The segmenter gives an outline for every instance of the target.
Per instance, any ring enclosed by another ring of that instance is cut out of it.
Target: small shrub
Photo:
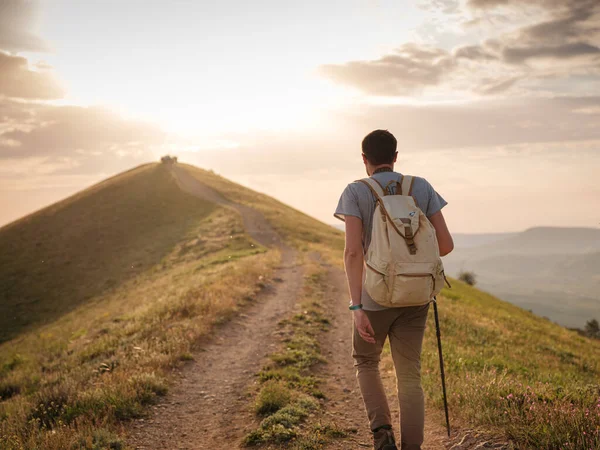
[[[295,428],[287,428],[282,425],[278,424],[272,427],[269,431],[269,440],[273,442],[282,444],[288,442],[297,437],[298,434]]]
[[[263,430],[254,430],[247,435],[246,435],[244,439],[243,440],[243,445],[246,446],[255,446],[260,444],[264,442]]]
[[[92,390],[79,393],[77,399],[66,406],[61,418],[66,424],[71,424],[78,418],[84,416],[90,418],[92,418],[97,415],[101,415],[105,413],[109,406],[100,390]]]
[[[33,407],[28,417],[28,421],[37,422],[40,427],[51,428],[65,412],[67,406],[73,397],[72,392],[65,385],[59,385],[41,389],[33,396]]]
[[[292,428],[300,423],[301,420],[307,417],[308,413],[304,409],[289,405],[288,405],[265,419],[261,424],[261,428],[268,429],[278,425],[280,425],[286,428]]]
[[[153,373],[145,373],[137,375],[130,378],[130,383],[135,387],[137,399],[143,405],[151,403],[155,400],[156,396],[162,396],[166,394],[168,389],[167,383],[165,379],[157,376]]]
[[[459,275],[459,280],[471,286],[475,286],[476,284],[476,275],[474,272],[470,271],[462,271]]]
[[[19,354],[14,354],[9,359],[5,361],[0,364],[0,375],[5,374],[13,370],[14,369],[24,361],[24,358]]]
[[[13,382],[4,381],[0,381],[0,402],[8,399],[20,393],[21,387],[17,384]]]
[[[600,326],[598,320],[594,319],[591,319],[586,323],[585,328],[585,333],[588,337],[595,338],[600,338]]]
[[[282,408],[288,405],[291,399],[291,395],[289,390],[284,383],[276,381],[268,381],[264,383],[256,401],[255,409],[258,414],[265,415],[273,414]]]
[[[94,450],[122,450],[124,446],[120,438],[116,435],[105,429],[98,429],[92,431],[91,435],[80,435],[77,441],[71,446],[71,450],[89,449]]]
[[[125,421],[141,417],[144,415],[144,410],[141,402],[128,395],[124,395],[120,392],[106,392],[104,399],[111,410],[115,418],[121,421]]]
[[[284,352],[271,355],[271,359],[280,366],[294,365],[300,368],[308,368],[320,361],[324,361],[322,357],[315,353],[307,351],[294,349],[293,351],[291,349]]]
[[[181,361],[192,361],[195,359],[193,355],[192,354],[188,352],[183,352],[185,353],[180,354],[179,359]]]

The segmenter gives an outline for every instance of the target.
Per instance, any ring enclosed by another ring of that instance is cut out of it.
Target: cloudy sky
[[[184,161],[204,167],[277,198],[328,223],[335,223],[332,213],[345,184],[365,175],[359,151],[362,137],[377,127],[390,130],[399,140],[399,171],[426,177],[450,203],[444,211],[452,232],[518,231],[537,225],[598,227],[600,220],[600,5],[597,0],[443,0],[387,1],[365,0],[288,2],[284,1],[60,1],[0,0],[0,226],[116,173],[172,152]]]

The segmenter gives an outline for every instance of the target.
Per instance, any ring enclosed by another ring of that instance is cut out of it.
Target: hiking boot
[[[395,441],[394,435],[391,429],[382,428],[377,431],[373,433],[374,445],[375,450],[398,450],[396,446]]]

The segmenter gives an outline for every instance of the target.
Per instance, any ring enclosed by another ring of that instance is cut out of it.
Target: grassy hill
[[[166,392],[168,371],[187,358],[212,324],[223,320],[261,289],[279,258],[277,251],[269,252],[248,237],[243,229],[241,218],[235,211],[206,202],[180,191],[166,165],[148,164],[113,177],[78,194],[0,229],[0,265],[1,301],[0,328],[4,342],[0,344],[0,449],[29,448],[64,449],[94,441],[94,448],[108,448],[109,442],[119,442],[115,427],[120,421],[140,416],[154,397]]]
[[[439,302],[450,410],[458,423],[482,426],[510,439],[520,448],[541,449],[581,448],[600,448],[600,341],[585,338],[548,320],[453,279],[453,289],[445,289]],[[424,386],[428,397],[441,408],[439,369],[436,348],[435,326],[430,316],[424,350],[423,365],[425,369]]]
[[[232,210],[202,201],[178,190],[166,165],[149,164],[121,174],[41,211],[0,229],[1,328],[5,342],[0,344],[0,448],[14,449],[121,448],[120,423],[143,414],[149,404],[169,388],[169,371],[190,357],[213,324],[227,319],[235,310],[253,301],[279,261],[279,252],[258,246],[244,231],[239,215]],[[451,290],[444,290],[439,301],[452,420],[454,424],[477,425],[516,442],[518,448],[600,448],[600,344],[455,280]],[[337,266],[342,266],[343,233],[265,195],[251,191],[209,171],[182,165],[201,181],[219,191],[223,196],[261,211],[290,244],[302,251],[318,251]],[[422,361],[424,385],[430,406],[441,407],[441,391],[433,320],[430,316]],[[391,367],[389,354],[383,364]]]
[[[105,181],[0,229],[0,342],[14,337],[24,330],[52,321],[82,304],[140,274],[167,255],[183,234],[214,210],[214,205],[181,193],[168,171],[159,166],[150,164],[137,168]]]

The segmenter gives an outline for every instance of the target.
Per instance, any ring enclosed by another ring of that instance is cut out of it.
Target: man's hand
[[[358,332],[362,339],[369,343],[373,344],[377,343],[374,337],[375,335],[367,315],[362,309],[358,309],[353,312],[354,316],[354,322]]]

